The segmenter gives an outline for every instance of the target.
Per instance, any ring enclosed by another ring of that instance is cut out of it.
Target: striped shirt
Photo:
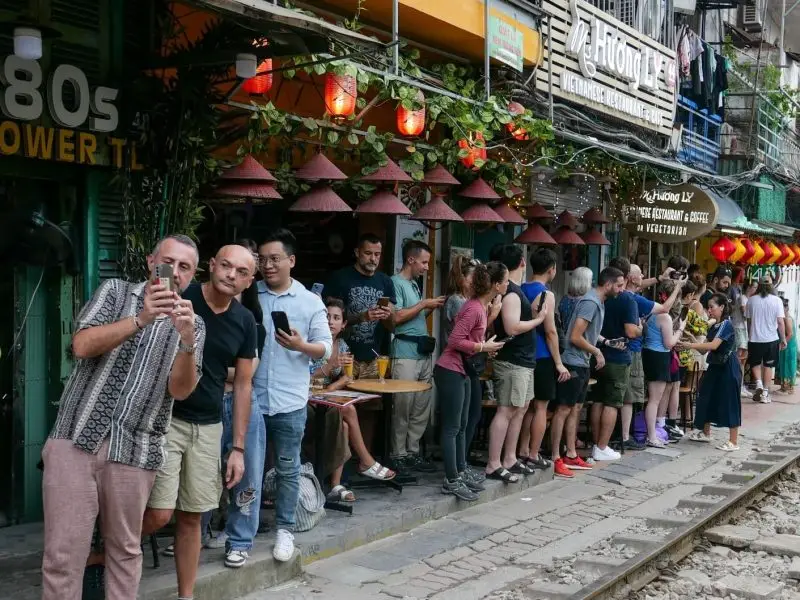
[[[109,352],[98,357],[78,360],[68,380],[61,398],[57,418],[49,437],[57,439],[71,439],[77,448],[96,455],[104,440],[109,439],[108,460],[149,470],[159,470],[165,458],[164,439],[170,424],[173,401],[168,392],[168,381],[181,338],[169,318],[161,318],[137,333]],[[132,284],[116,278],[102,283],[90,301],[84,306],[75,324],[75,331],[112,323],[138,314],[143,308],[145,283]],[[205,339],[205,326],[201,318],[195,316],[195,362],[198,378],[201,374],[203,346]]]

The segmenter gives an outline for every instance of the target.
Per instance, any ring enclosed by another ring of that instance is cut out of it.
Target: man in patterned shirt
[[[74,600],[81,597],[82,579],[96,518],[101,515],[101,531],[105,542],[107,598],[137,598],[142,562],[140,546],[142,519],[156,472],[164,462],[164,439],[170,423],[173,400],[183,400],[191,394],[200,378],[205,332],[204,322],[194,314],[191,302],[163,286],[148,282],[132,283],[117,279],[104,281],[78,316],[71,346],[77,361],[61,398],[57,419],[42,452],[44,464],[43,491],[45,521],[42,600]],[[175,289],[185,290],[194,276],[199,258],[196,244],[187,236],[173,235],[161,240],[147,259],[151,272],[156,264],[165,263],[173,265]]]

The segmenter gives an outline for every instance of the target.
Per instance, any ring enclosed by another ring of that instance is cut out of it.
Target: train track
[[[629,598],[662,575],[665,571],[691,554],[702,541],[704,532],[713,527],[725,524],[744,514],[749,507],[763,498],[772,487],[788,472],[800,463],[800,435],[789,435],[781,441],[772,443],[769,451],[756,453],[756,460],[745,460],[742,465],[762,469],[757,475],[737,488],[731,488],[730,493],[727,497],[696,517],[687,524],[679,526],[664,540],[641,552],[618,567],[604,574],[569,597],[569,600],[604,600]]]

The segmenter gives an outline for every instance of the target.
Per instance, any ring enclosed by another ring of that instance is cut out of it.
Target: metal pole
[[[785,56],[785,31],[786,9],[786,0],[782,0],[781,14],[780,35],[780,42],[779,46],[780,58],[780,68],[783,69],[786,67]],[[783,70],[781,70],[781,78],[783,78]]]
[[[490,67],[489,32],[490,0],[484,0],[484,34],[485,38],[484,45],[484,57],[485,79],[485,95],[487,102],[491,94]]]
[[[399,75],[399,18],[399,0],[393,0],[392,7],[392,39],[394,43],[393,54],[393,71],[395,75]]]
[[[548,85],[549,107],[549,119],[552,125],[554,114],[553,85],[553,80],[552,73],[553,75],[552,50],[552,17],[548,13],[547,18],[547,50],[548,72]]]

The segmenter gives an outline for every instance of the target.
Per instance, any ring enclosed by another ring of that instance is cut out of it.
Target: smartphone
[[[311,288],[311,292],[321,297],[323,292],[324,286],[322,283],[314,283]]]
[[[628,338],[624,337],[619,337],[621,338],[609,339],[606,340],[606,345],[613,347],[626,346],[629,342]]]
[[[155,283],[165,286],[168,291],[174,291],[174,273],[172,264],[160,263],[155,266],[154,275]]]
[[[546,298],[546,293],[544,290],[540,295],[540,299],[537,310],[537,314],[541,312],[544,306]]]
[[[670,272],[670,278],[671,278],[675,280],[680,280],[685,279],[689,276],[688,275],[685,271],[674,271]]]
[[[683,321],[687,319],[689,310],[688,306],[683,306],[680,313],[679,320]]]
[[[497,340],[495,340],[495,342],[500,343],[507,343],[511,341],[516,337],[512,335],[513,336],[508,336],[504,338]]]
[[[288,318],[285,312],[281,311],[272,311],[271,315],[275,331],[276,334],[278,330],[280,330],[288,334],[292,333],[289,323]]]
[[[377,305],[382,308],[386,308],[389,306],[390,302],[390,298],[388,297],[382,297],[378,299]]]

